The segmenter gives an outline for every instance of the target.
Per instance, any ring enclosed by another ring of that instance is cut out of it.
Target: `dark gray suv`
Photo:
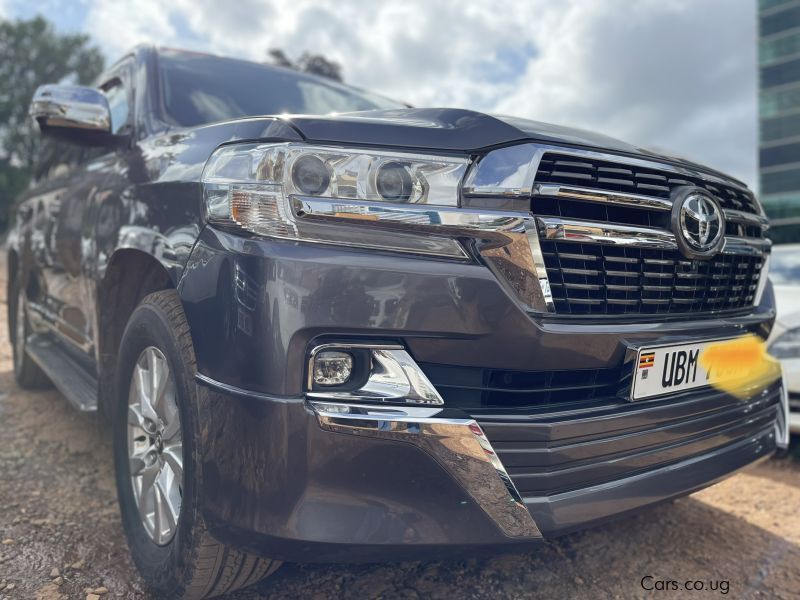
[[[285,69],[187,52],[140,47],[114,65],[95,88],[44,85],[34,97],[30,112],[52,141],[50,173],[20,199],[8,247],[9,313],[17,380],[26,387],[54,383],[78,409],[100,411],[111,423],[121,515],[132,555],[146,582],[163,597],[213,596],[252,583],[275,569],[280,561],[375,561],[521,549],[553,536],[700,489],[787,445],[786,400],[780,380],[761,386],[742,401],[710,386],[697,355],[712,342],[749,333],[766,338],[774,321],[773,294],[765,273],[770,249],[763,210],[744,184],[713,170],[586,132],[457,109],[407,107],[357,89]]]

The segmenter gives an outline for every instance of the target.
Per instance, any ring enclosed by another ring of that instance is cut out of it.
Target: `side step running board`
[[[57,344],[44,334],[32,334],[28,340],[26,348],[28,354],[50,379],[55,386],[75,408],[81,411],[96,411],[98,404],[96,379],[67,355]]]

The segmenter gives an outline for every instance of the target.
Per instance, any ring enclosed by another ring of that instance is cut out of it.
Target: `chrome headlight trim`
[[[412,443],[436,459],[465,489],[473,499],[506,535],[516,538],[542,538],[541,533],[499,458],[477,422],[470,418],[451,418],[443,416],[441,409],[430,407],[393,407],[312,401],[310,405],[323,429],[334,432]]]

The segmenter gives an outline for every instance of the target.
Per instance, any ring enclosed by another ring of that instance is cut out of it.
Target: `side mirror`
[[[106,96],[99,90],[84,86],[47,84],[37,88],[29,109],[29,114],[38,124],[42,134],[52,136],[73,143],[92,146],[100,146],[112,144],[121,137],[111,133],[111,114]]]

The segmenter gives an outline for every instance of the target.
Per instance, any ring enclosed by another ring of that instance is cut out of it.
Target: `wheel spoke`
[[[150,371],[152,393],[150,397],[152,406],[155,412],[164,420],[164,395],[169,379],[169,371],[166,360],[156,355],[155,351],[150,350],[148,354],[148,363]]]
[[[134,378],[136,382],[141,412],[144,418],[157,422],[158,417],[152,405],[152,381],[147,370],[137,363],[135,370]]]
[[[137,427],[143,431],[145,431],[145,425],[144,418],[141,412],[140,406],[133,405],[129,405],[128,410],[128,425]]]
[[[162,452],[161,456],[172,471],[178,483],[182,483],[183,475],[183,466],[182,447],[179,443],[174,445],[165,446]]]
[[[157,452],[157,448],[152,443],[143,448],[142,444],[138,444],[138,449],[130,454],[129,462],[130,468],[130,475],[133,477],[142,476],[144,472],[148,467],[147,455],[156,456]]]
[[[146,467],[146,462],[142,456],[137,455],[129,458],[130,471],[131,477],[140,476]]]
[[[169,492],[170,488],[166,482],[166,478],[163,469],[155,483],[156,503],[156,521],[157,525],[156,532],[157,536],[162,537],[167,537],[172,534],[177,524],[180,507],[176,506]]]
[[[149,513],[152,506],[155,493],[155,481],[159,471],[156,463],[143,469],[138,476],[140,479],[140,488],[138,500],[139,513],[144,523],[148,522],[150,517]]]
[[[177,408],[169,411],[170,412],[163,421],[164,423],[164,428],[162,432],[162,436],[165,441],[168,442],[180,441],[181,437],[181,430],[180,421],[177,412]]]

